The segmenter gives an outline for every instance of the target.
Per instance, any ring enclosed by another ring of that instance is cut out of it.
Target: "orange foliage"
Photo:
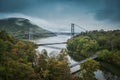
[[[14,48],[11,50],[13,54],[19,53],[18,52],[18,48]]]

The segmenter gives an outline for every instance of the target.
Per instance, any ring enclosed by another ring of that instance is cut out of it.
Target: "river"
[[[67,42],[68,39],[72,37],[71,36],[65,35],[59,35],[57,36],[45,38],[34,40],[34,42],[38,44],[55,43],[63,42]],[[60,52],[62,48],[66,48],[66,44],[58,44],[54,45],[49,45],[43,46],[39,46],[37,50],[41,52],[43,49],[46,49],[48,53],[49,56],[54,56],[58,54],[60,53],[58,52]],[[99,70],[95,72],[95,75],[98,80],[120,80],[120,77],[117,76],[112,74],[109,72],[104,71],[100,70]],[[71,64],[73,64],[77,62],[75,61],[74,61],[68,54],[68,59],[70,63]],[[71,68],[71,72],[74,72],[78,70],[79,69],[81,68],[78,66],[75,67]]]

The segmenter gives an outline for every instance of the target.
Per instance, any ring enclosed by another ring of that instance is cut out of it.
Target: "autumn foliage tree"
[[[65,59],[65,55],[63,54],[61,54],[55,57],[56,56],[52,57],[51,58],[44,54],[40,54],[38,60],[38,66],[37,64],[35,68],[36,71],[39,75],[39,79],[44,80],[70,80],[71,76],[70,72],[70,68],[69,68],[67,60]]]
[[[33,69],[32,64],[34,60],[35,52],[35,48],[33,43],[19,40],[14,39],[11,35],[7,34],[5,31],[1,31],[0,34],[0,80],[32,80],[34,79],[36,74],[35,75],[34,68]]]

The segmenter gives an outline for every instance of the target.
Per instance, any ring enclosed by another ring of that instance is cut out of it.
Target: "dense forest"
[[[98,55],[98,59],[105,62],[119,66],[120,66],[120,30],[107,31],[99,30],[101,31],[96,31],[82,32],[81,34],[77,35],[72,38],[68,40],[67,44],[68,54],[72,56],[71,57],[77,61],[79,61],[86,58],[96,54]]]
[[[42,51],[42,54],[37,54],[36,47],[32,42],[18,40],[13,37],[5,32],[6,31],[1,31],[0,34],[0,80],[70,80],[71,76],[70,71],[70,69],[68,65],[67,58],[66,58],[64,53],[59,55],[55,57],[51,57],[47,56],[47,51],[45,50]]]
[[[24,41],[16,39],[15,38],[4,31],[0,31],[0,80],[97,80],[95,76],[94,72],[98,70],[102,64],[101,65],[101,61],[110,64],[120,67],[120,30],[109,31],[105,31],[101,30],[99,31],[95,31],[85,32],[80,34],[73,37],[67,41],[67,49],[63,49],[58,56],[48,56],[48,54],[46,50],[45,49],[40,52],[36,51],[37,46],[33,43],[28,41]],[[77,73],[80,75],[79,77],[72,74],[71,73],[68,60],[67,54],[69,54],[71,57],[77,61],[79,61],[87,58],[93,55],[98,55],[98,58],[94,60],[90,59],[86,59],[88,60],[80,65],[80,71]]]
[[[102,70],[106,70],[112,72],[110,73],[115,74],[119,76],[120,76],[120,68],[119,70],[120,64],[120,30],[106,31],[102,30],[98,31],[97,30],[95,31],[83,32],[78,35],[74,36],[70,39],[67,42],[67,47],[68,53],[73,59],[77,61],[81,61],[82,60],[91,57],[89,56],[97,55],[98,57],[94,60],[93,61],[89,60],[86,62],[80,65],[81,69],[80,68],[81,72],[80,70],[81,77],[77,80],[96,80],[95,75],[93,72],[98,69]],[[105,78],[108,80],[112,80],[112,78]]]
[[[98,54],[98,56],[100,60],[104,60],[104,61],[113,63],[120,66],[120,30],[109,31],[105,31],[101,30],[99,31],[94,31],[84,32],[80,34],[75,36],[72,38],[68,40],[67,44],[68,54],[69,54],[74,58],[72,59],[78,60],[78,61],[87,57],[89,57],[93,55]]]

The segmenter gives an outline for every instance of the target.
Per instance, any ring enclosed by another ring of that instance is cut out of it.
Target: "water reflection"
[[[107,71],[103,70],[103,74],[106,80],[120,80],[120,77],[111,73]]]

